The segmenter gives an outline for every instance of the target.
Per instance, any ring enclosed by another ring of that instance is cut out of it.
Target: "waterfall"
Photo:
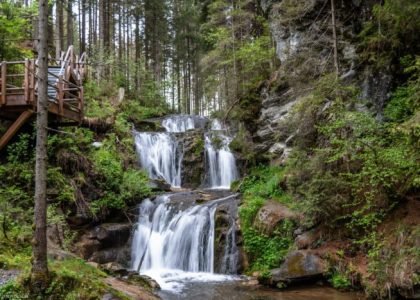
[[[132,245],[132,259],[131,268],[156,279],[164,288],[173,289],[174,276],[178,280],[197,276],[203,280],[222,279],[227,277],[217,277],[214,272],[215,213],[218,205],[234,200],[237,196],[233,195],[204,203],[205,204],[187,206],[182,202],[171,201],[171,195],[163,195],[157,197],[153,202],[149,199],[144,200],[139,207],[139,217],[135,229]],[[230,244],[224,248],[223,262],[234,261],[230,259],[237,254],[237,249]],[[229,270],[229,273],[235,273],[236,267],[228,266],[222,270]],[[236,233],[235,222],[232,222],[229,232]]]
[[[208,172],[208,181],[211,188],[218,188],[229,189],[232,182],[238,178],[238,172],[235,158],[229,147],[229,143],[233,140],[222,131],[225,131],[219,121],[214,120],[211,127],[213,131],[205,135],[205,146],[206,160]]]
[[[136,148],[140,161],[141,166],[148,172],[150,178],[155,179],[163,179],[175,187],[181,187],[181,171],[182,151],[175,137],[167,133],[134,132]]]
[[[180,133],[185,132],[189,130],[199,128],[204,129],[207,121],[205,117],[189,115],[174,115],[166,118],[162,121],[162,125],[166,130],[167,132]]]
[[[212,199],[230,194],[230,196],[198,204],[195,202],[203,197],[199,192],[190,192],[197,196],[192,201],[188,193],[177,193],[158,196],[154,200],[144,199],[139,207],[139,216],[133,235],[131,268],[156,280],[164,290],[177,291],[190,282],[203,281],[226,281],[228,275],[215,274],[215,270],[224,274],[236,274],[239,251],[236,238],[237,197],[226,191],[213,190],[209,193]],[[135,142],[140,164],[153,179],[163,179],[175,187],[181,187],[183,150],[188,148],[188,137],[186,132],[193,129],[203,130],[206,168],[206,180],[202,185],[217,189],[229,189],[231,182],[238,177],[235,157],[228,147],[232,139],[220,121],[214,120],[208,125],[209,120],[205,117],[182,115],[174,115],[163,119],[162,125],[167,132],[134,132]],[[218,247],[215,251],[216,213],[220,213],[224,221],[218,225]]]

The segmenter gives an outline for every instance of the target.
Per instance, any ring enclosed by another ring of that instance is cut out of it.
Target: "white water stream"
[[[215,255],[214,251],[215,231],[215,212],[219,204],[236,199],[236,194],[199,205],[193,205],[185,208],[181,203],[172,203],[169,195],[163,195],[156,198],[153,202],[147,199],[142,202],[139,208],[139,220],[135,229],[132,245],[132,261],[131,268],[153,278],[160,284],[162,289],[178,292],[182,290],[183,285],[187,282],[196,281],[222,281],[233,278],[231,276],[218,274],[214,274]],[[222,249],[217,249],[223,252],[223,262],[237,262],[234,258],[237,253],[237,248],[229,243]],[[235,231],[235,225],[233,224],[230,233]],[[236,264],[229,271],[236,271]]]
[[[139,216],[133,237],[132,248],[132,269],[153,278],[160,284],[162,289],[176,292],[180,292],[186,283],[196,282],[223,281],[234,278],[228,275],[215,274],[215,212],[220,204],[234,203],[236,209],[232,210],[236,216],[237,210],[236,196],[234,195],[200,204],[192,203],[188,204],[171,201],[171,195],[158,196],[154,201],[147,199],[142,202],[139,208]],[[194,116],[177,115],[166,118],[162,123],[167,132],[134,132],[137,151],[141,165],[153,179],[163,179],[175,187],[181,187],[183,150],[183,146],[177,139],[178,135],[192,129],[205,129],[208,119]],[[215,189],[229,189],[232,181],[238,179],[238,174],[235,158],[228,147],[231,139],[227,134],[227,130],[218,121],[214,120],[211,125],[209,131],[204,133],[206,164],[206,180],[205,185]],[[229,274],[235,274],[236,270],[238,250],[236,244],[236,233],[235,216],[230,216],[230,226],[227,231],[225,244],[219,245],[220,249],[216,250],[222,253],[220,271]]]

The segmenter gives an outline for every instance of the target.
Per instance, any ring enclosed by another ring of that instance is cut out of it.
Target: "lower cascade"
[[[215,266],[215,214],[218,207],[227,204],[236,208],[231,212],[236,213],[237,203],[236,204],[237,195],[232,195],[200,204],[187,204],[183,199],[182,193],[158,196],[154,201],[147,199],[142,202],[139,208],[139,218],[135,228],[132,245],[132,256],[131,269],[150,276],[157,280],[163,289],[176,290],[182,287],[182,281],[201,280],[201,281],[226,280],[227,276],[214,274]],[[236,229],[235,222],[232,221],[227,232],[225,245],[216,251],[222,251],[221,264],[218,268],[222,273],[235,274],[238,254],[235,235]],[[177,199],[171,199],[172,195],[177,195]]]

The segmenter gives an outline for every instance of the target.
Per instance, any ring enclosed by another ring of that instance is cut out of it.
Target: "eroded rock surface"
[[[269,200],[260,208],[258,212],[254,221],[255,227],[259,229],[259,231],[266,234],[271,235],[276,227],[283,221],[288,220],[293,221],[297,221],[301,218],[299,215],[293,212],[286,206],[278,202],[273,200]]]
[[[327,266],[325,262],[318,256],[314,254],[308,250],[298,250],[290,253],[285,259],[284,263],[279,268],[270,270],[271,279],[270,277],[269,282],[271,285],[288,284],[303,281],[311,280],[316,279],[322,276],[327,270]]]
[[[78,240],[73,247],[73,251],[78,255],[86,260],[96,262],[100,264],[105,264],[111,262],[117,262],[124,266],[128,266],[130,259],[130,237],[132,226],[130,223],[106,223],[95,227],[85,232]]]

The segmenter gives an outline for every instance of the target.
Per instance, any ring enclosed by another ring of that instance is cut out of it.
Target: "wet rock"
[[[230,202],[219,206],[216,210],[215,215],[215,232],[214,255],[214,264],[216,273],[233,274],[241,273],[243,271],[244,261],[244,254],[242,244],[243,241],[240,230],[238,230],[238,217],[237,204]]]
[[[130,259],[131,256],[130,245],[127,243],[128,244],[120,247],[114,247],[108,248],[94,252],[88,259],[91,261],[98,262],[96,263],[103,264],[114,261],[123,265],[124,266],[128,266]]]
[[[128,223],[121,224],[119,223],[106,223],[98,226],[91,233],[91,237],[95,238],[100,242],[102,246],[120,246],[126,243],[130,235],[132,225]]]
[[[129,121],[132,121],[136,129],[136,130],[144,132],[163,132],[166,130],[165,129],[161,124],[160,120],[136,120],[135,118]]]
[[[282,286],[285,284],[290,284],[301,281],[315,280],[322,276],[327,270],[326,263],[318,256],[314,254],[307,250],[298,250],[290,253],[285,259],[284,263],[278,268],[270,271],[270,275],[269,284],[276,286]]]
[[[123,265],[128,265],[130,258],[130,237],[132,225],[128,223],[105,223],[88,230],[83,234],[79,238],[72,248],[72,251],[84,259],[102,264],[113,262],[117,262]]]
[[[130,272],[127,277],[127,281],[131,283],[133,283],[147,289],[148,290],[157,290],[161,289],[160,285],[152,278],[146,275],[139,275],[138,273],[134,272]]]
[[[171,185],[166,182],[167,181],[156,179],[150,179],[148,183],[149,189],[150,187],[153,192],[160,191],[167,191],[167,192],[171,191]]]
[[[120,264],[116,262],[111,262],[104,264],[100,265],[100,269],[104,271],[109,274],[119,275],[121,276],[125,276],[128,274],[128,270],[125,268]]]
[[[308,231],[298,235],[295,239],[295,245],[296,245],[298,249],[304,249],[309,248],[317,241],[319,237],[319,233],[314,231]]]
[[[98,251],[101,247],[101,245],[99,241],[94,239],[90,239],[86,237],[82,237],[82,239],[75,243],[73,247],[73,252],[77,254],[79,256],[85,259],[88,259],[94,252]]]
[[[280,203],[273,200],[269,200],[260,208],[258,212],[254,221],[254,226],[261,232],[266,234],[271,235],[278,224],[287,219],[290,220],[297,221],[301,218],[299,215],[293,212],[286,206]]]
[[[184,188],[195,188],[199,187],[202,183],[204,179],[205,171],[205,159],[204,138],[202,130],[192,130],[185,133],[179,134],[177,136],[179,143],[183,145],[183,154],[181,180],[182,184]]]

